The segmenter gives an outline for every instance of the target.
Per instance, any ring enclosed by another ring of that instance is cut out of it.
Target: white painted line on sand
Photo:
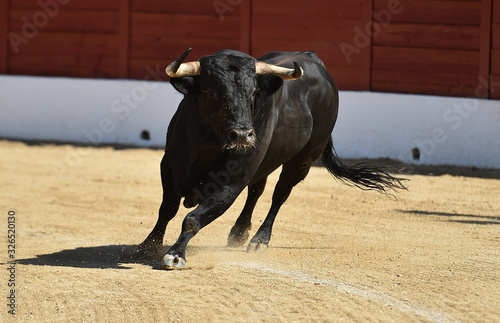
[[[417,307],[406,301],[395,298],[385,293],[364,287],[359,287],[345,282],[341,282],[333,279],[325,279],[315,277],[303,272],[294,270],[285,270],[274,268],[257,263],[247,262],[226,262],[225,264],[233,266],[237,266],[259,271],[273,274],[292,279],[299,282],[303,282],[315,284],[320,284],[348,294],[353,295],[388,306],[394,310],[410,313],[433,322],[458,322],[442,313]]]

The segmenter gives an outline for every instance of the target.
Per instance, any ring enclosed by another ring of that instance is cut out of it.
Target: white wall
[[[333,133],[336,149],[340,156],[352,158],[385,157],[420,164],[472,166],[484,168],[500,168],[500,101],[475,99],[476,98],[455,98],[431,96],[364,92],[342,92],[340,97],[339,118]],[[412,148],[418,148],[420,152],[420,161],[412,160]]]
[[[167,125],[182,97],[166,82],[118,80],[8,76],[0,75],[0,138],[12,138],[48,141],[76,142],[93,145],[108,144],[119,144],[145,146],[164,146]],[[147,141],[141,139],[140,134],[144,129],[150,132],[151,140]]]
[[[0,138],[52,141],[75,142],[94,145],[107,144],[120,144],[142,146],[164,146],[167,125],[182,97],[167,82],[62,78],[11,76],[0,75]],[[500,168],[500,101],[366,92],[341,92],[339,116],[333,135],[336,149],[342,158],[371,158],[386,157],[419,164],[444,164],[496,168]],[[420,160],[413,160],[412,148],[420,149]],[[141,140],[140,135],[143,130],[148,130],[151,140]]]

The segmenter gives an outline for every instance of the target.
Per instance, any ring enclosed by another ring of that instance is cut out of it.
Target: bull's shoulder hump
[[[322,61],[319,58],[314,51],[298,52],[289,52],[276,51],[265,54],[257,59],[270,64],[279,65],[285,67],[293,68],[293,62],[297,61],[299,64],[303,62],[312,62],[324,65]]]

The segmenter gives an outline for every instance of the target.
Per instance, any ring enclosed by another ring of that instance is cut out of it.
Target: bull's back
[[[301,79],[304,81],[313,79],[327,81],[336,91],[336,86],[333,80],[321,59],[313,51],[301,52],[288,52],[276,51],[265,54],[257,59],[257,60],[276,65],[289,68],[294,68],[293,62],[295,61],[304,69],[304,74]]]
[[[266,170],[261,169],[265,173],[273,170],[285,162],[295,157],[299,154],[303,155],[312,154],[320,148],[322,152],[333,129],[338,114],[338,92],[334,82],[323,63],[314,52],[270,52],[257,60],[272,64],[292,68],[294,60],[303,68],[304,72],[302,78],[292,81],[284,81],[282,88],[274,96],[274,103],[279,111],[279,115],[272,141],[269,146],[269,152],[262,164]]]
[[[313,51],[301,52],[292,52],[274,51],[257,58],[258,61],[262,61],[270,64],[277,65],[289,68],[294,68],[293,61],[296,61],[300,64],[306,62],[311,62],[319,64],[324,66],[323,62],[319,58]]]
[[[303,52],[284,52],[276,51],[261,56],[258,60],[264,62],[289,68],[294,68],[294,60],[303,68],[304,72],[303,76],[299,80],[293,81],[285,81],[283,87],[283,91],[285,91],[290,101],[300,99],[305,96],[309,99],[307,103],[308,107],[313,115],[321,116],[324,121],[330,121],[332,130],[338,113],[338,90],[332,77],[319,57],[313,51]]]

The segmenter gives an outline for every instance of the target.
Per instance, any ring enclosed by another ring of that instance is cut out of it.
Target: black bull
[[[198,206],[185,217],[179,238],[163,257],[163,265],[167,268],[181,268],[185,266],[185,251],[189,240],[228,209],[243,190],[248,186],[248,196],[244,207],[228,237],[228,246],[240,246],[247,241],[251,227],[252,212],[265,187],[268,175],[282,165],[282,170],[273,194],[271,207],[264,221],[249,243],[247,251],[261,251],[268,247],[274,221],[280,208],[287,199],[293,187],[305,178],[313,162],[320,157],[328,171],[341,181],[366,189],[372,189],[384,192],[391,189],[404,189],[400,178],[393,177],[380,168],[362,163],[351,166],[344,165],[335,153],[331,136],[338,115],[338,89],[321,60],[312,52],[273,52],[256,59],[241,52],[225,50],[203,58],[196,62],[182,63],[189,50],[167,67],[167,72],[171,77],[171,83],[184,97],[168,128],[165,153],[161,163],[161,174],[163,190],[163,201],[160,208],[158,220],[153,230],[136,251],[139,256],[158,257],[167,224],[176,215],[182,196],[186,207]]]

